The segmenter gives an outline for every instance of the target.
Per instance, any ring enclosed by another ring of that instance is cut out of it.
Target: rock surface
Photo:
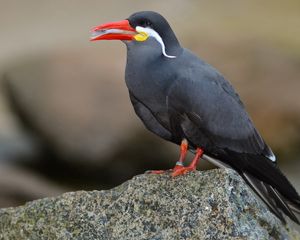
[[[112,190],[86,192],[82,191],[66,193],[59,197],[53,198],[47,198],[30,202],[21,207],[4,209],[0,210],[0,239],[110,239],[157,239],[290,239],[300,239],[299,234],[282,225],[280,221],[268,211],[264,204],[259,200],[254,195],[235,172],[231,170],[218,169],[204,172],[194,172],[181,177],[171,178],[168,174],[156,175],[145,174],[137,176]]]

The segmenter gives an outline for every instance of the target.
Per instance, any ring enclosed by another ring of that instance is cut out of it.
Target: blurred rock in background
[[[300,191],[300,179],[298,175],[300,148],[300,99],[299,95],[300,83],[300,16],[298,11],[300,4],[297,0],[279,1],[235,1],[217,2],[192,1],[186,2],[169,0],[164,2],[100,1],[79,2],[59,1],[44,2],[29,0],[25,3],[13,0],[1,2],[0,23],[1,34],[0,45],[0,72],[1,76],[0,101],[0,207],[18,205],[28,200],[48,196],[53,196],[68,190],[85,190],[109,188],[149,169],[162,169],[171,168],[177,159],[178,149],[174,145],[165,142],[147,131],[135,115],[130,103],[124,80],[124,72],[126,57],[125,47],[119,42],[89,42],[89,28],[104,22],[124,19],[134,12],[141,10],[154,10],[162,13],[169,21],[183,46],[187,47],[218,69],[231,81],[239,93],[259,130],[278,156],[281,167]],[[203,162],[200,168],[208,168]],[[169,6],[177,4],[176,10]]]

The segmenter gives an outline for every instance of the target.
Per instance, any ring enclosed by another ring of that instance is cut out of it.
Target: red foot
[[[185,167],[181,165],[174,165],[176,166],[172,169],[170,170],[173,172],[174,172],[183,168]]]
[[[166,172],[172,172],[171,175],[173,177],[180,176],[178,175],[183,175],[189,172],[197,170],[196,169],[196,167],[199,160],[202,156],[203,155],[203,151],[201,148],[197,148],[196,150],[196,154],[191,163],[188,167],[184,167],[183,164],[183,162],[185,158],[187,152],[187,148],[188,146],[185,139],[182,141],[181,148],[181,153],[179,161],[178,161],[173,169],[167,170],[155,170],[147,171],[148,173],[153,174],[162,174]]]
[[[174,172],[179,170],[185,167],[181,166],[182,165],[174,165],[176,166],[172,169],[164,170],[153,170],[147,171],[147,173],[152,174],[162,174],[168,172]]]
[[[190,167],[192,166],[184,167],[182,166],[180,169],[174,170],[172,174],[171,173],[172,177],[180,176],[178,175],[183,175],[189,172],[197,170],[196,169],[196,167]]]
[[[147,171],[147,173],[152,174],[162,174],[170,170],[149,170],[151,171]]]
[[[199,160],[202,156],[203,154],[203,150],[201,148],[197,148],[195,157],[194,158],[191,163],[188,167],[180,166],[178,167],[180,168],[175,169],[176,167],[174,169],[172,174],[171,174],[173,177],[186,174],[187,172],[194,171],[196,170],[197,164]]]

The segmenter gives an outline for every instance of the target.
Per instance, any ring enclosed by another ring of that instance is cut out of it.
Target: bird
[[[190,51],[181,45],[167,20],[159,13],[152,11],[141,11],[132,14],[124,20],[102,24],[91,29],[91,41],[106,40],[120,40],[125,43],[127,50],[127,57],[125,75],[125,81],[129,92],[129,96],[135,112],[148,130],[162,138],[180,146],[180,155],[175,167],[170,171],[173,177],[179,176],[195,170],[200,158],[206,159],[219,167],[230,168],[235,170],[278,218],[286,224],[284,214],[296,223],[300,224],[298,216],[300,212],[300,196],[286,177],[278,167],[276,158],[270,147],[266,143],[256,128],[239,96],[230,83],[220,72]],[[194,152],[194,158],[188,166],[183,165],[188,151]],[[164,169],[151,172],[159,174],[164,172]]]

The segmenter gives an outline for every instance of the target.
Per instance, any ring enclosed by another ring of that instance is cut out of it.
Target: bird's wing
[[[279,209],[285,213],[293,220],[298,223],[299,222],[295,214],[300,212],[300,197],[296,191],[286,178],[280,171],[274,163],[274,156],[272,152],[258,133],[244,108],[242,103],[232,87],[215,69],[204,63],[200,62],[197,67],[192,67],[186,71],[182,71],[169,89],[168,96],[168,107],[170,110],[170,118],[175,118],[174,122],[178,121],[187,139],[197,147],[203,147],[205,152],[208,154],[217,152],[217,155],[211,154],[218,159],[218,152],[220,155],[219,160],[238,171],[245,180],[269,207],[274,214],[284,221]]]
[[[185,71],[181,71],[177,78],[169,89],[168,96],[168,104],[171,114],[175,112],[181,116],[181,126],[184,132],[188,135],[187,138],[197,146],[206,147],[202,145],[214,146],[219,149],[227,149],[239,153],[262,154],[274,161],[274,155],[256,130],[239,97],[227,80],[211,66],[203,62],[199,63],[186,67]]]
[[[136,113],[142,121],[147,129],[152,132],[168,141],[172,141],[172,135],[169,130],[168,130],[160,123],[158,121],[154,116],[149,108],[148,108],[140,101],[130,92],[129,91],[130,99],[131,101],[133,106]]]

